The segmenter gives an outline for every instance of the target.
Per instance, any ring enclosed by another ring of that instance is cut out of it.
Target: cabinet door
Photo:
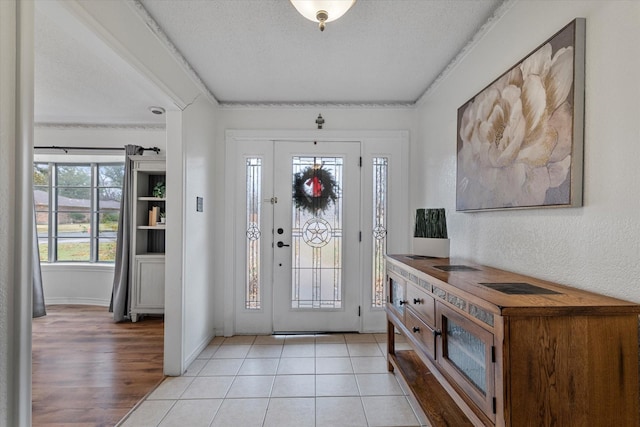
[[[404,315],[406,302],[406,283],[404,279],[390,272],[387,277],[388,285],[389,304],[387,306],[391,312],[395,314],[401,321],[404,321]]]
[[[482,328],[465,317],[443,304],[438,302],[436,306],[436,310],[438,325],[441,331],[441,344],[438,348],[437,362],[455,381],[465,392],[491,420],[495,422],[495,390],[494,379],[495,363],[493,359],[494,347],[494,337],[492,333]]]
[[[134,292],[132,304],[138,309],[162,309],[164,305],[165,271],[165,266],[164,257],[137,257],[135,265],[135,277]]]

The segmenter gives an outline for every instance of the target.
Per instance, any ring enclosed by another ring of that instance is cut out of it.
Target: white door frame
[[[408,251],[410,232],[410,217],[408,213],[408,195],[409,135],[408,131],[382,131],[350,130],[342,131],[320,130],[305,131],[297,130],[226,130],[225,177],[225,239],[228,249],[225,254],[223,278],[224,292],[223,335],[230,336],[240,332],[236,330],[236,319],[238,283],[242,278],[236,277],[235,260],[239,243],[235,233],[237,222],[235,207],[237,192],[235,184],[238,171],[235,167],[236,148],[239,143],[255,143],[279,141],[309,141],[320,140],[329,142],[356,141],[362,143],[363,162],[377,155],[387,155],[384,147],[396,147],[388,153],[394,163],[393,172],[389,179],[389,191],[393,193],[395,198],[394,207],[389,213],[387,247],[388,252],[402,253]],[[380,309],[371,309],[368,304],[363,304],[360,332],[382,332],[385,328],[384,311]],[[371,222],[369,212],[362,212],[362,227]],[[364,260],[361,255],[360,262],[361,278],[369,277],[363,269]],[[272,318],[268,317],[269,328],[253,333],[270,333]],[[367,296],[364,285],[361,302],[365,303]],[[363,174],[367,173],[368,168],[363,167]],[[363,185],[363,194],[367,191],[367,187]],[[367,249],[363,244],[361,254]],[[363,243],[367,238],[364,232]],[[271,315],[264,313],[265,318]]]

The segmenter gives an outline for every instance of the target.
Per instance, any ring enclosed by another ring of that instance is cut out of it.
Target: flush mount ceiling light
[[[165,109],[161,107],[153,106],[149,107],[149,109],[150,112],[156,115],[161,115],[165,113]]]
[[[356,0],[290,0],[293,5],[301,15],[314,22],[318,22],[320,31],[324,31],[325,25],[327,23],[336,20],[342,16],[352,7]]]

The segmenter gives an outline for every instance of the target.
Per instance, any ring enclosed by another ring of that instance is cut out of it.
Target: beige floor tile
[[[196,359],[191,363],[187,369],[183,374],[183,376],[197,376],[202,368],[205,366],[208,360],[206,359]]]
[[[396,342],[395,345],[395,350],[397,351],[408,350],[412,350],[412,349],[411,345],[407,342]]]
[[[223,344],[223,345],[219,347],[217,351],[213,354],[212,358],[216,359],[225,358],[245,358],[252,346],[248,344],[228,345]]]
[[[287,335],[285,338],[285,345],[296,344],[314,344],[316,341],[315,335]]]
[[[327,357],[325,358],[319,358],[315,359],[316,363],[316,374],[353,374],[353,370],[350,357]]]
[[[420,424],[407,400],[404,396],[377,396],[373,397],[362,397],[365,413],[370,427],[376,427],[383,426],[387,427],[398,426],[406,427],[413,426],[419,426]]]
[[[352,357],[351,361],[355,374],[364,373],[388,373],[386,357],[381,356],[379,357]]]
[[[225,340],[225,337],[221,336],[216,336],[218,337],[214,337],[210,342],[209,345],[218,345],[222,344]]]
[[[179,399],[186,389],[193,381],[195,377],[168,377],[148,396],[147,400],[156,400]]]
[[[315,374],[315,358],[281,358],[277,373],[279,375],[306,374]]]
[[[376,340],[376,342],[381,343],[385,343],[386,345],[387,339],[387,333],[375,333],[377,334],[373,334]]]
[[[318,343],[345,343],[344,334],[317,334],[315,337],[315,342]]]
[[[271,395],[271,397],[315,397],[315,375],[278,375],[275,379]]]
[[[258,358],[254,359],[245,359],[237,375],[275,375],[277,371],[278,366],[280,362],[280,359],[274,358]]]
[[[360,397],[316,397],[316,427],[366,427],[367,423]]]
[[[234,381],[226,396],[228,398],[261,398],[270,396],[275,376],[237,376]]]
[[[249,358],[277,358],[281,357],[282,352],[283,348],[283,344],[273,345],[259,345],[253,344],[246,357]]]
[[[365,356],[369,357],[378,356],[383,356],[384,354],[380,349],[378,343],[350,343],[347,344],[349,355],[352,357],[361,357]]]
[[[129,416],[124,422],[120,424],[120,427],[156,427],[177,401],[173,400],[148,400],[141,403]]]
[[[237,335],[230,337],[226,337],[223,342],[222,345],[242,345],[253,344],[257,336],[253,335]]]
[[[357,333],[351,333],[347,334],[344,334],[345,341],[348,343],[375,343],[377,342],[374,334],[364,333],[361,334]]]
[[[315,427],[315,398],[274,398],[270,400],[264,424],[264,427]]]
[[[167,414],[159,425],[159,427],[208,427],[213,419],[216,413],[223,401],[222,399],[200,399],[196,400],[178,400]]]
[[[231,376],[217,376],[215,377],[196,377],[183,394],[181,399],[207,399],[224,398],[232,383],[235,377]]]
[[[359,392],[356,381],[355,375],[318,375],[316,378],[316,396],[331,396],[335,397],[340,396],[359,396]]]
[[[349,355],[346,343],[322,343],[320,344],[316,344],[316,357],[345,357]]]
[[[315,357],[315,343],[307,343],[305,344],[289,344],[284,346],[282,353],[282,358],[295,357]]]
[[[283,345],[285,341],[286,337],[285,335],[260,335],[262,336],[257,336],[253,343],[255,345]]]
[[[199,376],[232,376],[237,374],[245,359],[237,358],[235,359],[210,359],[206,364],[200,371]]]
[[[210,359],[213,355],[218,350],[219,346],[220,345],[211,345],[211,344],[204,348],[201,352],[197,357],[197,359]]]
[[[389,373],[385,374],[360,374],[356,375],[356,380],[358,384],[361,396],[380,396],[391,395],[402,396],[404,393],[398,382],[393,374]]]
[[[269,399],[266,398],[262,399],[225,399],[217,412],[210,427],[262,427],[265,417]]]

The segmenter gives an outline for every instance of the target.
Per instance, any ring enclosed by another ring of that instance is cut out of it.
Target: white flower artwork
[[[584,20],[575,20],[522,61],[465,104],[458,110],[457,195],[457,211],[550,206],[580,206],[582,201],[581,192],[582,168],[582,122],[584,107],[583,77],[577,78],[576,67],[584,76]]]

